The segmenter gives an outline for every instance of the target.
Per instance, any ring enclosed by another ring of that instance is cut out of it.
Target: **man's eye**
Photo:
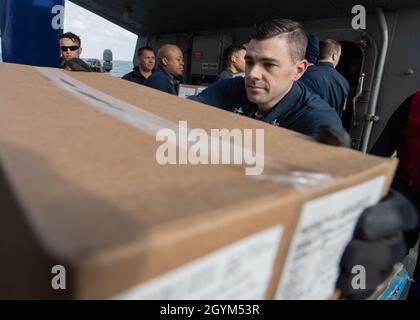
[[[247,60],[245,61],[246,65],[251,66],[253,65],[253,61]]]
[[[266,63],[264,64],[265,68],[270,69],[274,67],[275,67],[275,65],[271,63]]]

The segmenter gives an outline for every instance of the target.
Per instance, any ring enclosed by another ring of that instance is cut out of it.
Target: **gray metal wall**
[[[375,123],[370,142],[370,148],[379,136],[389,118],[397,107],[410,95],[414,93],[416,89],[420,89],[420,8],[406,10],[402,10],[396,13],[396,23],[392,31],[390,47],[382,84],[380,97],[378,101],[378,114],[380,117],[380,121]],[[414,74],[409,76],[404,74],[410,68],[414,70]]]

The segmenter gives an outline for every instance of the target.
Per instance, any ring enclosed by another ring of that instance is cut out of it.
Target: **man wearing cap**
[[[307,35],[308,39],[308,43],[305,54],[305,58],[308,62],[308,68],[306,72],[307,72],[317,63],[319,55],[319,39],[316,35],[312,33],[308,33]]]

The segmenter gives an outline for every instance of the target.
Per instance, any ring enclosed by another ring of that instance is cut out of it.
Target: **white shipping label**
[[[334,294],[336,282],[339,275],[339,263],[343,252],[348,243],[352,238],[357,221],[364,209],[377,203],[380,199],[386,178],[382,176],[367,182],[345,190],[313,200],[304,205],[298,225],[287,257],[285,266],[275,298],[281,300],[298,300],[302,299],[313,300],[327,299]]]
[[[198,87],[197,90],[197,95],[201,93],[203,91],[207,89],[207,87]]]
[[[179,92],[178,96],[184,98],[189,98],[187,97],[192,96],[196,95],[196,88],[193,88],[181,86],[180,85]]]
[[[165,300],[169,299],[178,300],[184,299],[211,300],[229,300],[252,299],[259,300],[264,299],[272,274],[275,261],[284,229],[282,225],[278,225],[225,247],[136,287],[113,298],[118,299],[138,300],[155,299]]]

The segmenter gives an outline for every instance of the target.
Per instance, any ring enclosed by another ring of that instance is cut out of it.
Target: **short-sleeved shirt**
[[[144,85],[161,91],[164,92],[175,95],[178,95],[179,89],[179,83],[177,79],[176,79],[166,71],[163,68],[159,67],[144,83]]]
[[[332,63],[326,62],[321,62],[317,65],[314,65],[309,67],[299,81],[303,83],[313,92],[317,94],[336,110],[341,117],[343,107],[349,92],[350,87],[348,82],[334,67]]]
[[[300,83],[295,82],[289,92],[267,113],[259,120],[281,127],[295,131],[316,138],[319,134],[319,128],[324,125],[333,127],[342,128],[342,123],[336,112],[322,99],[317,95],[313,93]],[[188,97],[193,100],[217,107],[225,110],[241,114],[248,117],[254,118],[258,109],[257,105],[248,100],[245,85],[245,79],[241,77],[220,81],[212,85],[197,96]]]

